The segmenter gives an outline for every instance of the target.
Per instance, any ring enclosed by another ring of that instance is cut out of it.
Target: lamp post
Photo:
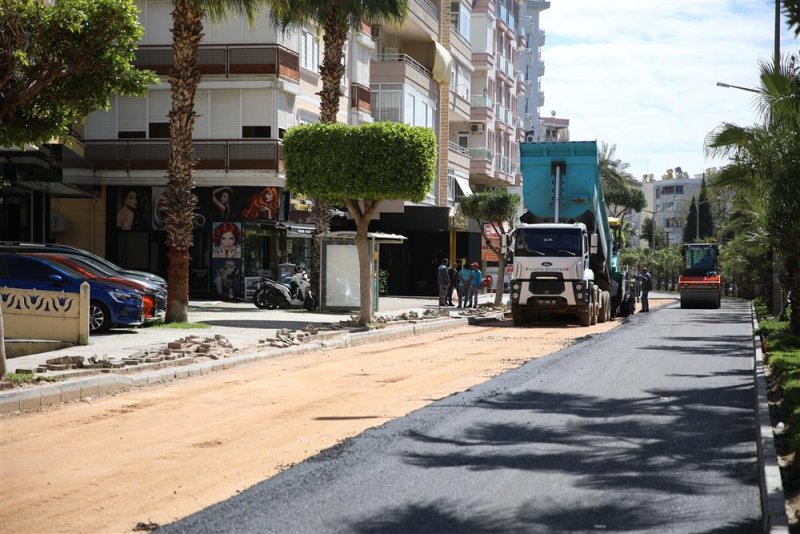
[[[779,268],[776,256],[774,246],[772,249],[773,254],[772,265],[772,303],[771,308],[773,315],[778,316],[783,310],[783,292],[779,278]],[[776,0],[776,15],[775,52],[774,59],[776,72],[778,71],[780,59],[779,56],[779,19],[780,13],[779,9],[780,1]],[[756,89],[729,84],[722,82],[716,82],[717,87],[732,88],[755,93],[762,94],[762,91]]]

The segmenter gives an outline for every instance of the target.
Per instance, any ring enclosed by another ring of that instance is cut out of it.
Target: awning
[[[452,57],[449,51],[442,45],[438,41],[434,41],[435,47],[435,54],[432,75],[433,79],[439,83],[449,83],[452,69]]]
[[[311,224],[292,223],[286,222],[282,222],[275,225],[279,229],[285,229],[287,232],[287,237],[296,238],[311,238],[315,229],[315,225]]]
[[[402,235],[377,232],[370,232],[367,234],[369,239],[381,244],[401,244],[408,238]],[[336,231],[319,234],[319,237],[331,239],[354,240],[356,233],[355,231]]]
[[[471,196],[473,193],[470,187],[468,178],[464,178],[455,176],[454,178],[456,182],[461,190],[464,196]]]

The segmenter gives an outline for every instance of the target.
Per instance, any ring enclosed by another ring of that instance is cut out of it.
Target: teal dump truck
[[[516,326],[536,320],[541,316],[555,314],[576,315],[581,325],[585,326],[606,321],[617,315],[626,316],[634,311],[635,301],[631,291],[632,277],[618,265],[613,236],[609,223],[599,170],[597,144],[593,141],[580,142],[529,142],[520,144],[520,168],[523,179],[523,199],[527,210],[505,244],[507,251],[513,254],[513,271],[510,283],[513,322]]]

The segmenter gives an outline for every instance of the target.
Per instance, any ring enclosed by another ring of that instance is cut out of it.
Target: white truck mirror
[[[598,234],[596,233],[592,233],[590,239],[590,254],[596,254],[598,250]]]

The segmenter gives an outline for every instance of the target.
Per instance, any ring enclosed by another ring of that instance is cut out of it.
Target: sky
[[[570,119],[570,140],[598,140],[616,146],[616,157],[630,164],[628,171],[640,180],[645,173],[653,173],[658,180],[669,168],[680,167],[691,176],[702,173],[705,168],[724,165],[725,161],[706,157],[703,146],[706,135],[724,121],[747,126],[759,120],[752,93],[736,89],[716,87],[717,81],[752,88],[758,87],[759,60],[772,62],[774,43],[774,0],[551,0],[550,8],[540,14],[540,23],[546,34],[546,44],[541,50],[546,69],[541,84],[546,99],[540,115]],[[783,13],[781,19],[781,53],[798,52],[800,41],[789,31]]]

